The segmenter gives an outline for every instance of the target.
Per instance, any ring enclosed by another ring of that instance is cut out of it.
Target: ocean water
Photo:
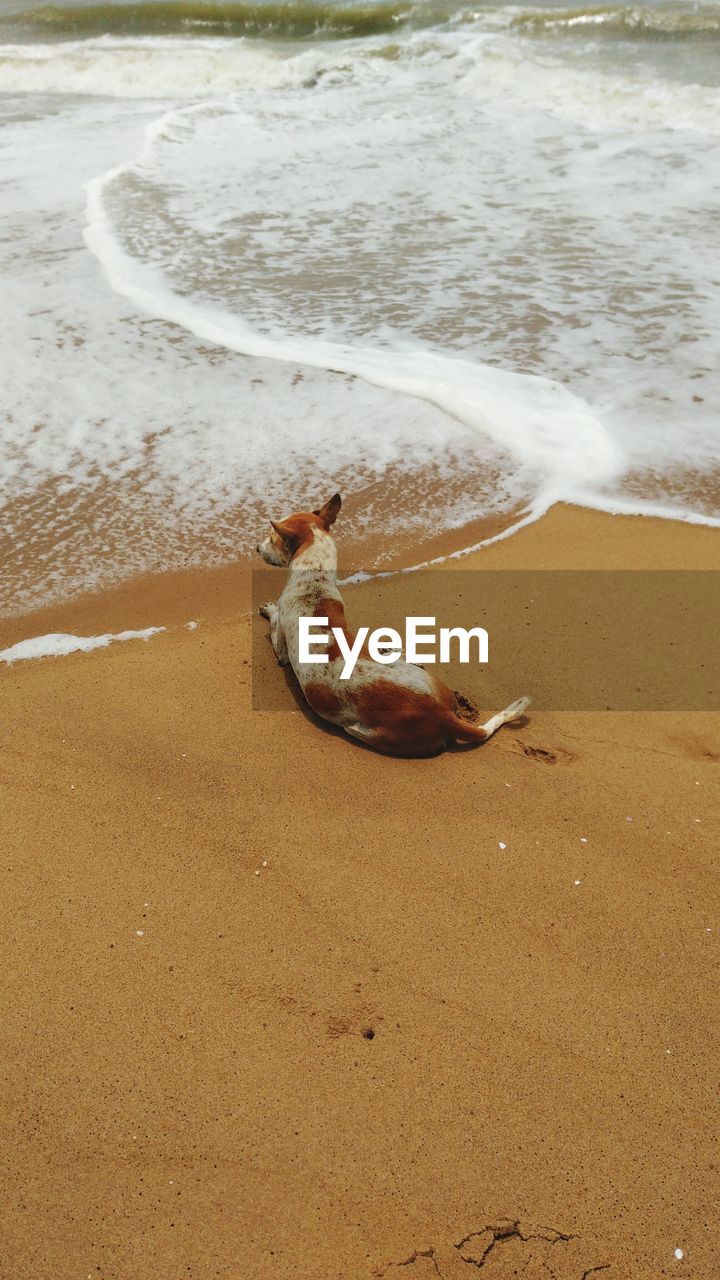
[[[429,530],[473,528],[480,537],[510,530],[560,501],[720,524],[719,374],[720,284],[720,4],[692,0],[595,6],[428,2],[204,4],[196,0],[62,6],[0,0],[0,250],[5,330],[0,428],[0,610],[10,613],[145,570],[224,562],[253,548],[265,521],[341,488],[349,497],[344,534],[358,547],[382,529],[375,564],[420,556]]]

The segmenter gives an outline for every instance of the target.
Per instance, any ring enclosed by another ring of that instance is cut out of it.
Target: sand
[[[206,1280],[462,1279],[481,1269],[486,1280],[689,1277],[710,1280],[720,1274],[718,1195],[717,853],[720,841],[720,722],[711,714],[533,714],[480,749],[418,762],[381,758],[309,720],[282,684],[287,710],[267,714],[251,710],[250,628],[248,567],[152,579],[2,625],[0,647],[53,629],[88,634],[164,625],[167,633],[85,654],[21,663],[0,671],[3,700],[0,765],[3,885],[0,930],[6,996],[2,1035],[0,1276],[5,1280]],[[538,524],[475,556],[480,567],[718,567],[718,533],[708,529],[559,508]],[[349,592],[354,620],[373,589]]]

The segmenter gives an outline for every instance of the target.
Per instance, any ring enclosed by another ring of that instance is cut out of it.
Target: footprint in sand
[[[546,764],[553,765],[557,764],[566,765],[570,764],[575,758],[573,754],[565,749],[557,747],[550,749],[537,745],[525,743],[516,738],[514,750],[532,760]]]
[[[706,739],[690,736],[678,735],[669,737],[668,741],[684,754],[697,761],[709,763],[720,763],[720,743],[709,743]]]
[[[375,1017],[366,1006],[363,1010],[356,1011],[352,1014],[339,1014],[330,1016],[326,1022],[326,1029],[329,1038],[334,1039],[344,1036],[361,1036],[366,1040],[370,1041],[374,1039],[377,1033],[377,1024],[382,1022],[382,1017]]]
[[[442,1246],[430,1246],[416,1249],[408,1256],[375,1269],[373,1275],[379,1280],[402,1274],[412,1280],[467,1280],[469,1266],[483,1270],[488,1280],[505,1280],[522,1275],[527,1280],[540,1280],[551,1275],[556,1280],[588,1280],[599,1273],[611,1271],[611,1262],[598,1260],[597,1250],[583,1242],[579,1236],[549,1227],[524,1225],[518,1220],[502,1219],[470,1232],[459,1241]]]

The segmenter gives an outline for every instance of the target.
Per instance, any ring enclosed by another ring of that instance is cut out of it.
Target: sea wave
[[[419,348],[402,352],[287,333],[266,334],[253,329],[242,317],[196,298],[181,297],[168,282],[160,266],[133,258],[120,243],[107,200],[114,187],[135,173],[142,174],[152,168],[157,148],[174,142],[209,110],[205,104],[167,113],[148,127],[144,147],[138,158],[109,171],[87,184],[86,244],[99,261],[112,288],[143,310],[187,329],[201,339],[244,354],[343,372],[384,388],[427,401],[514,454],[523,465],[533,469],[539,477],[541,502],[568,495],[590,475],[610,483],[623,471],[623,455],[591,407],[557,381],[539,376],[512,372]]]
[[[390,73],[391,62],[420,63],[430,55],[453,59],[458,70],[469,63],[472,70],[460,82],[460,90],[500,108],[503,103],[544,111],[592,129],[658,128],[720,135],[720,92],[712,85],[682,83],[643,73],[632,78],[590,66],[572,65],[505,29],[463,37],[457,33],[417,34],[399,43],[380,40],[349,45],[321,43],[287,50],[270,43],[245,40],[220,41],[204,38],[102,36],[86,40],[37,44],[0,44],[0,93],[43,93],[168,101],[219,98],[255,88],[262,90],[302,89],[355,79],[376,80]]]
[[[0,16],[0,29],[10,26],[29,35],[73,39],[104,35],[174,35],[201,34],[221,36],[244,36],[301,39],[365,37],[390,32],[410,22],[414,25],[430,26],[448,19],[456,6],[448,0],[428,0],[420,4],[407,0],[379,0],[375,3],[337,3],[330,0],[270,0],[266,3],[244,3],[238,0],[221,3],[203,0],[149,0],[145,3],[100,4],[71,7],[51,5]]]
[[[716,87],[660,79],[654,76],[630,77],[586,67],[568,65],[556,58],[529,58],[522,42],[511,37],[486,35],[469,42],[464,52],[474,65],[462,87],[480,101],[504,104],[533,112],[540,111],[597,132],[662,129],[720,136],[720,93]]]
[[[107,585],[115,576],[245,550],[264,513],[346,485],[370,495],[350,535],[371,529],[377,482],[413,494],[382,518],[389,537],[410,540],[428,523],[446,528],[481,519],[483,532],[535,517],[555,499],[715,523],[717,511],[715,428],[717,301],[713,290],[720,94],[702,79],[709,67],[688,44],[678,78],[666,46],[626,47],[537,38],[512,22],[528,8],[485,8],[458,24],[360,39],[293,43],[202,34],[103,35],[0,46],[0,92],[27,96],[0,101],[9,213],[7,315],[15,339],[3,405],[11,429],[0,442],[0,499],[7,494],[18,563],[35,593],[40,564],[55,592],[65,583]],[[79,253],[80,191],[88,183],[88,254]],[[69,554],[56,570],[56,533]],[[46,376],[37,381],[36,352],[42,351]]]
[[[269,47],[235,41],[224,44],[196,39],[181,43],[171,38],[149,38],[101,37],[97,39],[56,44],[0,45],[0,93],[27,93],[98,96],[108,98],[157,100],[190,99],[230,95],[249,87],[273,88],[282,85],[310,85],[327,65],[320,49],[309,49],[293,59],[282,58]]]
[[[629,39],[673,40],[694,39],[711,40],[720,38],[720,7],[715,5],[698,8],[682,4],[669,6],[596,6],[573,9],[535,10],[515,12],[510,20],[510,26],[528,35],[549,37],[567,35]]]
[[[14,39],[86,39],[105,35],[251,37],[298,40],[360,38],[406,30],[447,26],[480,25],[498,29],[509,25],[527,35],[546,37],[574,35],[640,40],[714,39],[720,37],[720,7],[717,3],[612,4],[543,10],[492,3],[479,7],[468,0],[376,0],[370,3],[339,3],[335,0],[267,0],[257,3],[229,0],[226,4],[210,0],[132,0],[127,4],[51,5],[0,14],[0,30],[12,30]]]

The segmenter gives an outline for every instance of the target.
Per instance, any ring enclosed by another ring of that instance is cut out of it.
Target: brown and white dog
[[[256,548],[267,564],[289,568],[287,583],[277,603],[264,604],[258,612],[270,623],[272,646],[281,665],[290,664],[309,705],[320,716],[374,749],[391,755],[420,757],[436,754],[455,741],[478,744],[486,741],[499,727],[521,716],[530,700],[522,697],[481,725],[461,718],[462,701],[436,676],[413,664],[398,659],[391,667],[373,661],[363,649],[349,679],[340,680],[344,658],[330,628],[340,629],[350,644],[355,640],[347,625],[342,596],[337,584],[337,554],[331,530],[341,507],[340,494],[335,494],[320,510],[298,513],[272,524],[271,536]],[[330,640],[326,665],[302,663],[299,652],[299,617],[327,617]]]

